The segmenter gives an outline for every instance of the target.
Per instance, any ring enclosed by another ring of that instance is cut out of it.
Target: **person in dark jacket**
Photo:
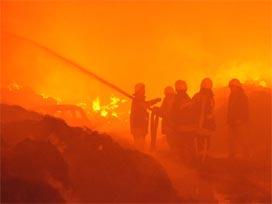
[[[200,160],[200,162],[204,162],[207,156],[210,145],[210,137],[215,129],[214,108],[215,103],[214,100],[214,95],[212,90],[213,84],[212,80],[209,78],[204,78],[201,83],[200,90],[197,94],[195,94],[192,100],[193,101],[193,105],[195,121],[198,131],[197,129],[197,134],[195,142],[196,148],[196,152],[197,156]]]
[[[145,86],[143,83],[139,83],[135,85],[134,96],[134,100],[133,98],[131,107],[130,116],[130,129],[134,139],[134,142],[137,148],[143,148],[144,144],[145,138],[148,132],[148,127],[149,117],[148,108],[161,100],[160,98],[148,101],[145,100]]]
[[[229,128],[229,157],[231,158],[235,157],[238,152],[239,154],[239,149],[241,150],[240,153],[245,157],[249,156],[248,155],[247,138],[246,139],[247,133],[247,126],[249,119],[249,111],[248,98],[244,91],[240,82],[238,79],[232,79],[229,83],[229,87],[231,92],[229,98],[227,117],[227,121]]]
[[[189,106],[191,99],[187,93],[187,84],[185,81],[181,80],[177,80],[175,83],[175,87],[176,93],[173,103],[172,110],[172,119],[174,126],[178,127],[177,128],[183,125],[190,123],[190,112],[188,111],[187,104]]]
[[[151,114],[150,122],[151,134],[151,143],[150,150],[153,151],[156,149],[157,130],[160,118],[162,119],[161,122],[161,131],[163,135],[165,135],[168,142],[169,144],[168,138],[171,131],[172,126],[171,121],[171,111],[173,103],[174,97],[175,99],[175,94],[174,90],[171,86],[167,86],[164,90],[164,97],[162,103],[160,107],[156,106],[152,107]]]
[[[170,86],[167,86],[164,90],[164,94],[165,96],[160,107],[159,112],[160,117],[162,118],[161,129],[163,135],[168,135],[170,131],[172,125],[171,124],[171,111],[175,97],[175,93],[174,89]]]
[[[191,103],[191,99],[187,93],[187,85],[185,81],[181,80],[177,80],[175,83],[175,87],[176,93],[173,103],[171,113],[171,126],[172,124],[171,133],[168,137],[168,141],[170,148],[178,153],[183,162],[188,164],[192,162],[193,158],[194,142],[192,132],[190,129],[192,122]]]

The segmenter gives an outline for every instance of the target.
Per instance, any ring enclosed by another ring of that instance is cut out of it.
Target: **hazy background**
[[[109,89],[92,79],[79,73],[68,66],[27,43],[11,37],[5,32],[12,32],[37,41],[70,58],[132,94],[135,82],[146,82],[148,98],[162,96],[163,87],[171,85],[178,79],[184,79],[188,82],[190,95],[199,90],[198,89],[201,78],[208,76],[214,79],[215,86],[226,86],[231,77],[239,77],[242,81],[247,80],[271,79],[271,1],[260,1],[144,1],[140,2],[126,1],[1,1],[1,70],[2,74],[1,85],[5,85],[13,82],[32,87],[35,91],[58,98],[67,103],[74,103],[91,100],[97,96],[106,97],[116,92]]]

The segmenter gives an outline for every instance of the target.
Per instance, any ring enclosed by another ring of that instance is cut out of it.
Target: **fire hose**
[[[106,80],[94,73],[72,60],[65,57],[61,55],[55,51],[51,49],[46,46],[39,43],[35,41],[24,37],[13,33],[7,32],[9,35],[20,40],[22,40],[31,44],[50,54],[56,58],[70,65],[72,65],[72,67],[94,78],[100,82],[113,89],[125,96],[131,99],[135,98],[130,94],[123,90],[117,86]]]
[[[9,35],[15,38],[26,42],[33,45],[33,46],[37,47],[45,52],[50,54],[54,57],[70,65],[83,73],[88,75],[92,77],[107,86],[111,88],[132,100],[134,99],[134,97],[114,84],[108,81],[87,69],[81,65],[70,59],[65,57],[53,50],[46,46],[28,38],[9,32],[5,32]],[[156,103],[162,101],[160,100],[162,99],[158,98],[147,102],[148,106],[148,109],[152,112],[151,117],[151,148],[154,149],[155,147],[158,123],[158,117],[150,106],[154,105]]]

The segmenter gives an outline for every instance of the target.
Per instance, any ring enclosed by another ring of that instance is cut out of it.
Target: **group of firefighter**
[[[175,81],[174,88],[168,85],[164,90],[164,97],[160,107],[154,106],[161,98],[148,101],[145,100],[145,86],[142,82],[135,85],[134,96],[131,107],[130,122],[130,128],[137,148],[143,148],[146,135],[148,134],[149,124],[151,128],[151,150],[155,150],[158,123],[160,117],[162,120],[162,134],[166,136],[169,147],[173,150],[177,150],[185,162],[205,162],[210,146],[210,139],[216,128],[214,112],[215,102],[214,103],[213,83],[210,78],[204,78],[201,83],[199,92],[195,94],[191,99],[187,92],[187,85],[185,81],[179,80]],[[228,105],[227,120],[227,124],[229,128],[228,141],[229,151],[228,153],[230,158],[235,158],[240,152],[242,156],[247,156],[247,146],[245,140],[247,126],[249,118],[248,99],[240,82],[238,79],[232,79],[229,83],[230,92]],[[151,117],[148,115],[151,111]]]

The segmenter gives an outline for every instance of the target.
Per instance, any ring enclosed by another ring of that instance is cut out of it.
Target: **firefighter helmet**
[[[137,93],[145,93],[145,85],[142,83],[137,83],[134,88],[135,95]]]
[[[201,83],[201,89],[212,89],[213,85],[213,83],[211,79],[209,78],[204,78]]]
[[[164,90],[164,94],[166,95],[170,94],[174,94],[174,90],[173,87],[169,86],[167,86]]]
[[[229,82],[229,87],[234,87],[232,86],[241,87],[241,84],[239,80],[235,78],[233,80],[232,78]]]
[[[175,87],[176,91],[180,90],[185,91],[187,91],[187,85],[185,81],[183,80],[177,80],[175,83]]]

